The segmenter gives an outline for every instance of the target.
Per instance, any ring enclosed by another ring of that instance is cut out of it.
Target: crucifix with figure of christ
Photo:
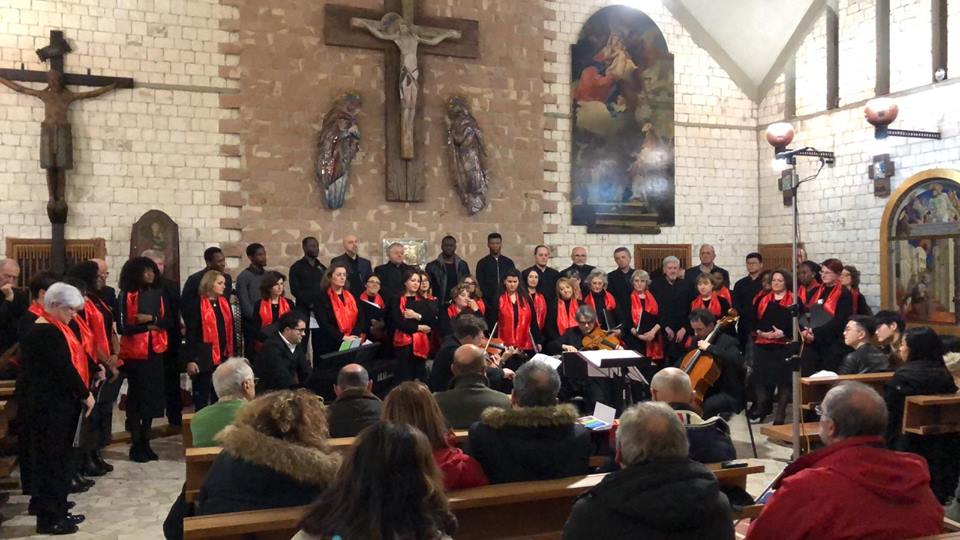
[[[421,52],[436,55],[475,58],[479,55],[479,25],[477,21],[452,18],[417,16],[418,8],[423,0],[385,0],[385,12],[331,4],[325,5],[325,44],[382,50],[385,54],[386,102],[386,156],[387,166],[386,197],[388,201],[416,202],[424,199],[421,123],[422,102],[419,98],[423,75],[420,69]]]
[[[62,273],[65,269],[66,255],[64,232],[68,209],[65,197],[66,181],[66,171],[73,168],[73,150],[71,126],[68,117],[69,105],[76,101],[97,97],[119,88],[133,88],[133,79],[64,73],[64,56],[73,50],[60,31],[51,30],[49,44],[36,51],[40,61],[50,61],[50,70],[45,72],[20,69],[0,69],[0,83],[17,92],[40,99],[44,105],[44,119],[41,124],[40,165],[46,172],[48,191],[47,213],[52,225],[51,270]],[[66,84],[101,87],[87,92],[73,92],[67,88]],[[47,88],[37,89],[21,85],[13,81],[36,82],[47,82]]]

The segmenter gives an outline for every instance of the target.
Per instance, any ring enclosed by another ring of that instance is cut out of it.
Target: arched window
[[[881,224],[881,300],[883,308],[899,311],[908,323],[928,325],[939,331],[956,334],[960,331],[957,315],[960,311],[960,183],[960,170],[934,169],[916,174],[899,186],[885,208]]]

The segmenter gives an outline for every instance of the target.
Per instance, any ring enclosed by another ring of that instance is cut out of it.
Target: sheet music
[[[562,361],[556,357],[546,355],[542,353],[536,353],[530,360],[539,360],[544,362],[551,366],[552,368],[557,369],[562,365]]]
[[[592,365],[599,368],[602,360],[605,359],[618,359],[641,358],[643,356],[634,351],[625,349],[623,350],[607,350],[585,351],[580,351],[580,354]]]

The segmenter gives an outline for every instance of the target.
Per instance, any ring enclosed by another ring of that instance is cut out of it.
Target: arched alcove
[[[908,324],[928,325],[943,333],[960,334],[958,319],[960,312],[960,195],[960,171],[945,169],[932,169],[915,174],[900,185],[887,204],[881,221],[880,242],[881,305],[885,309],[898,310]]]
[[[656,233],[660,226],[674,226],[674,60],[662,32],[649,16],[638,10],[624,6],[610,6],[598,10],[584,24],[571,52],[572,141],[571,160],[571,180],[572,224],[586,225],[590,233]]]

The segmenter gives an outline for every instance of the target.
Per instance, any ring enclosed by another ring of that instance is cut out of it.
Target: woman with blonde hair
[[[192,378],[193,400],[195,408],[199,410],[217,400],[212,383],[212,375],[217,366],[234,355],[236,348],[234,336],[234,324],[230,305],[224,294],[226,287],[226,276],[219,271],[209,270],[202,276],[198,289],[198,304],[192,308],[194,313],[198,315],[186,321],[186,372]]]
[[[310,503],[333,482],[341,463],[341,455],[327,446],[328,428],[326,408],[320,397],[305,389],[269,392],[242,407],[231,425],[225,428],[215,437],[223,449],[214,461],[205,479],[197,501],[197,514],[203,515],[305,505]]]
[[[444,489],[448,491],[486,485],[488,481],[484,472],[479,463],[455,445],[455,436],[452,430],[447,427],[446,422],[433,395],[426,386],[418,382],[407,381],[394,388],[385,399],[381,417],[383,421],[406,424],[413,426],[423,432],[429,440],[434,458],[443,476]]]

